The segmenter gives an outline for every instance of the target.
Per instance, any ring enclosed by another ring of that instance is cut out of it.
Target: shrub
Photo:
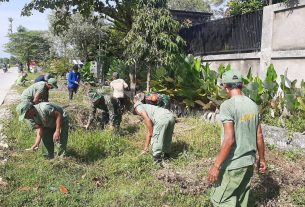
[[[45,64],[46,66],[45,71],[50,73],[54,73],[54,74],[63,76],[64,74],[68,72],[71,67],[72,69],[73,64],[70,63],[68,59],[62,58],[60,59],[55,59],[50,61]]]

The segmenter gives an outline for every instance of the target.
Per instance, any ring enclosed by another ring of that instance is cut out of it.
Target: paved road
[[[8,72],[4,73],[1,67],[0,70],[0,104],[1,106],[7,93],[11,87],[15,82],[18,76],[18,74],[17,67],[13,67],[9,69]]]

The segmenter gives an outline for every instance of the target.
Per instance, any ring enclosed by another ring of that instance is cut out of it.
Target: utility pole
[[[9,17],[8,20],[9,21],[8,32],[9,35],[13,33],[13,28],[12,30],[13,26],[13,18]]]

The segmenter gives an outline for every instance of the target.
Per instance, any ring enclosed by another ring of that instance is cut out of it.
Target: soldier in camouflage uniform
[[[168,109],[170,108],[170,97],[167,95],[159,93],[146,93],[145,96],[144,103],[158,106],[163,108]]]
[[[68,116],[64,110],[59,106],[53,103],[45,102],[34,105],[31,103],[26,101],[19,104],[16,109],[19,114],[19,120],[21,121],[25,119],[29,120],[31,124],[33,129],[36,129],[36,138],[34,143],[31,148],[34,152],[37,150],[42,139],[44,146],[46,147],[48,154],[44,156],[51,160],[54,156],[54,143],[59,143],[60,147],[59,148],[58,155],[63,155],[65,154],[68,138],[69,120]]]
[[[88,122],[85,127],[87,130],[94,119],[97,109],[103,110],[102,111],[102,115],[100,119],[102,126],[102,128],[111,121],[113,126],[116,128],[114,129],[119,129],[122,117],[121,111],[119,107],[119,104],[117,99],[108,94],[104,94],[94,91],[90,91],[88,94],[89,97],[91,102],[90,113]]]
[[[48,102],[49,92],[49,90],[54,88],[58,88],[57,84],[57,80],[55,78],[51,78],[47,81],[49,82],[39,82],[35,83],[23,91],[22,95],[21,96],[21,102],[27,102],[25,101],[35,104],[37,104],[41,102]]]

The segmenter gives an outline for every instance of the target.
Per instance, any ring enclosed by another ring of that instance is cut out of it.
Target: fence
[[[221,19],[206,22],[202,24],[194,26],[189,28],[185,28],[180,31],[180,35],[186,40],[188,48],[188,52],[197,55],[221,54],[228,53],[237,53],[246,52],[259,51],[261,46],[262,22],[263,11],[258,11],[258,12],[236,16],[229,17]]]

